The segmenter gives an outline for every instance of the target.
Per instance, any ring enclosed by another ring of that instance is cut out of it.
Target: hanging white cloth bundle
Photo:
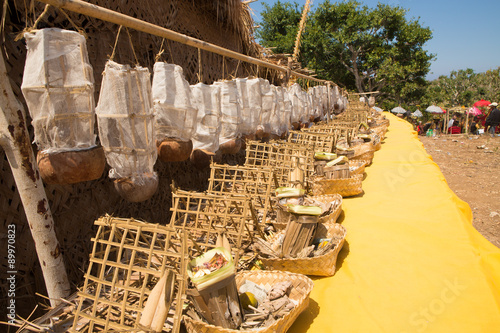
[[[241,146],[240,134],[241,114],[238,92],[236,83],[233,79],[232,81],[223,81],[215,82],[214,85],[220,87],[220,104],[221,116],[220,120],[221,126],[221,130],[219,136],[219,148],[223,154],[235,154],[240,150]]]
[[[300,122],[302,113],[304,108],[304,104],[301,95],[302,90],[299,84],[296,83],[289,87],[287,92],[291,103],[292,108],[291,117],[292,127],[298,130]]]
[[[271,136],[274,136],[274,139],[278,139],[283,132],[280,120],[281,115],[284,111],[284,99],[283,94],[279,87],[272,85],[271,86],[273,94],[273,107],[270,119],[270,130]]]
[[[109,60],[105,67],[98,105],[96,109],[100,139],[105,151],[108,164],[112,167],[108,176],[114,180],[115,187],[121,196],[130,201],[135,202],[147,200],[155,193],[158,185],[158,177],[153,168],[157,158],[157,151],[155,145],[154,116],[151,89],[150,74],[148,68],[138,67],[132,68],[127,65],[122,65]]]
[[[21,88],[27,104],[34,128],[35,138],[39,150],[37,159],[41,175],[45,182],[53,184],[68,184],[100,178],[105,166],[104,154],[101,147],[96,148],[95,121],[94,83],[93,71],[89,62],[85,38],[77,32],[53,28],[25,32],[26,44],[28,49]]]
[[[260,91],[262,99],[262,107],[259,122],[256,133],[257,138],[268,138],[271,132],[270,119],[273,111],[274,105],[274,95],[269,82],[270,81],[260,78],[259,77]]]
[[[191,86],[192,94],[192,105],[198,110],[197,115],[196,127],[195,132],[192,137],[193,147],[193,151],[190,158],[193,163],[199,168],[203,168],[209,165],[211,159],[219,149],[219,137],[221,129],[220,91],[220,87],[213,85],[208,85],[201,83]]]
[[[287,91],[286,88],[282,87],[278,87],[283,97],[284,106],[283,104],[284,111],[280,115],[280,123],[282,127],[282,133],[284,133],[288,134],[288,132],[292,127],[292,104],[290,100],[290,96]]]
[[[236,78],[235,80],[238,91],[239,102],[241,109],[241,117],[240,132],[244,138],[248,138],[255,139],[255,134],[259,123],[262,106],[262,98],[260,90],[260,82],[258,78],[251,79],[245,78]]]
[[[311,95],[309,95],[306,91],[302,90],[300,92],[300,97],[302,101],[303,105],[302,111],[301,113],[300,120],[301,124],[308,124],[310,121],[310,117],[312,108],[311,103],[312,105],[312,100]]]
[[[184,77],[182,67],[174,64],[170,64],[163,62],[156,62],[154,65],[154,72],[152,89],[155,117],[157,146],[160,159],[167,162],[183,161],[189,159],[192,149],[192,145],[191,138],[195,130],[197,114],[197,110],[191,105],[192,95],[190,86]]]

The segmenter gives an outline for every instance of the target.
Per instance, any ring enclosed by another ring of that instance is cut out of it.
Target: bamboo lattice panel
[[[238,194],[249,195],[253,203],[253,207],[261,212],[265,216],[268,211],[272,209],[271,198],[271,194],[276,187],[277,179],[274,178],[274,172],[268,168],[259,168],[240,166],[235,166],[216,164],[211,164],[211,173],[207,192],[221,194]]]
[[[176,285],[174,297],[167,320],[166,330],[178,333],[184,300],[187,267],[186,244],[174,230],[167,227],[131,219],[121,219],[107,216],[96,220],[95,225],[99,228],[93,242],[93,248],[82,291],[78,292],[79,302],[72,329],[73,332],[125,331],[130,332],[138,332],[143,330],[138,325],[145,302],[150,294],[152,288],[167,269],[173,270],[176,274]]]
[[[353,128],[352,126],[337,126],[335,123],[330,125],[322,126],[315,126],[310,128],[309,130],[315,133],[327,133],[335,137],[335,144],[344,139],[350,142],[357,134],[357,128]]]
[[[315,147],[311,145],[296,144],[296,143],[276,141],[268,143],[264,143],[257,141],[248,141],[246,149],[246,155],[245,166],[271,166],[279,178],[283,175],[290,172],[293,168],[293,163],[294,159],[298,159],[301,167],[310,175],[314,170],[314,153]]]
[[[335,136],[327,133],[311,132],[308,131],[309,129],[306,131],[289,131],[288,142],[306,145],[310,146],[314,146],[315,152],[334,152],[335,146]]]
[[[255,233],[260,233],[260,227],[256,214],[253,210],[250,199],[247,195],[220,194],[192,192],[176,190],[172,193],[173,197],[172,214],[170,227],[185,232],[189,246],[188,253],[190,257],[198,256],[215,247],[216,241],[219,234],[225,234],[231,244],[232,252],[236,263],[243,250],[250,246]]]

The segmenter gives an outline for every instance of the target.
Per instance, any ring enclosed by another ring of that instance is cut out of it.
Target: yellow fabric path
[[[344,213],[339,220],[347,229],[346,243],[339,256],[336,274],[332,277],[315,279],[309,308],[300,316],[288,332],[334,332],[338,333],[367,332],[455,332],[500,332],[500,250],[483,238],[472,226],[472,214],[470,208],[451,191],[438,167],[426,152],[409,123],[387,113],[391,123],[381,150],[376,151],[372,166],[366,168],[367,177],[363,182],[364,196],[344,199]]]

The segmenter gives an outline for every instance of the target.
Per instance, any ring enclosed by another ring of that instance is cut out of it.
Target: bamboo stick
[[[60,299],[70,295],[70,287],[59,243],[55,235],[53,218],[31,146],[31,142],[28,133],[24,109],[15,96],[10,84],[3,57],[0,55],[0,87],[3,92],[0,98],[0,144],[4,149],[13,173],[14,177],[23,205],[28,222],[35,244],[37,253],[51,305],[55,306],[60,303]],[[16,274],[16,266],[9,266],[8,274]]]
[[[296,72],[280,66],[227,49],[218,46],[165,28],[102,7],[79,0],[37,0],[40,2],[52,5],[56,7],[68,10],[126,27],[181,43],[182,44],[194,47],[224,56],[283,72],[290,72],[293,76],[313,81],[325,83],[329,81],[319,79]]]

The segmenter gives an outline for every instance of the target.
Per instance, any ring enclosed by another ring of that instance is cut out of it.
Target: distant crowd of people
[[[498,103],[494,102],[489,105],[489,111],[486,115],[469,117],[468,131],[474,135],[482,133],[489,134],[492,136],[500,132],[500,111],[498,108]],[[406,118],[413,123],[415,129],[419,135],[426,135],[434,136],[442,133],[444,128],[444,119],[431,119],[424,123],[422,121],[418,121]],[[465,114],[455,113],[446,125],[446,129],[449,134],[456,134],[465,133],[466,129],[465,122],[466,124],[467,118]]]

